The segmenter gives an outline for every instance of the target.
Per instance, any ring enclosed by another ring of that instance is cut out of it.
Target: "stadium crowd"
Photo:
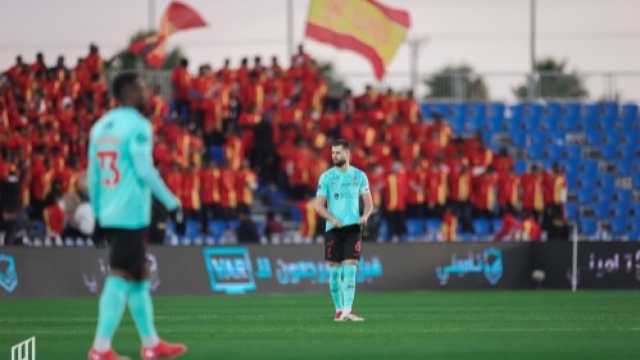
[[[169,188],[180,197],[187,218],[200,222],[200,231],[207,233],[211,219],[246,220],[253,210],[256,196],[272,211],[268,216],[266,232],[283,231],[277,220],[288,208],[298,214],[300,235],[305,238],[315,238],[324,228],[312,207],[318,176],[329,166],[331,140],[342,137],[353,145],[351,164],[367,172],[376,210],[388,227],[388,238],[395,240],[406,237],[408,222],[417,219],[441,219],[440,239],[452,241],[459,232],[472,233],[474,219],[503,220],[493,231],[497,240],[518,237],[533,240],[539,239],[543,229],[552,237],[566,227],[563,205],[566,199],[566,179],[560,166],[546,172],[535,165],[520,178],[513,171],[513,161],[506,148],[495,153],[483,145],[480,135],[454,139],[450,125],[439,114],[424,120],[413,92],[378,91],[369,85],[363,94],[354,95],[349,89],[338,97],[328,95],[328,86],[316,63],[300,46],[289,67],[282,67],[275,56],[265,65],[260,57],[242,59],[240,66],[234,69],[228,59],[219,70],[204,63],[192,74],[186,58],[171,72],[172,99],[165,98],[159,85],[152,88],[147,108],[143,110],[153,124],[155,138],[154,159]],[[62,55],[51,68],[40,52],[32,64],[18,56],[14,65],[4,72],[0,82],[0,232],[5,233],[6,243],[15,243],[25,223],[44,222],[47,236],[90,235],[94,228],[83,179],[87,161],[87,139],[93,122],[116,105],[109,92],[104,62],[97,46],[91,44],[88,55],[69,67]],[[277,207],[268,194],[275,192],[285,194],[287,207]]]

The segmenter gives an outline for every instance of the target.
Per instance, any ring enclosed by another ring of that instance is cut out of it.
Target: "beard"
[[[338,160],[333,160],[333,164],[338,167],[343,167],[341,166],[345,165],[346,161],[345,159],[340,159]]]

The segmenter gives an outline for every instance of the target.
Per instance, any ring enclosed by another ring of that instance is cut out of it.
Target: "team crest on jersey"
[[[339,199],[339,193],[334,193],[334,199],[337,199],[335,200]]]

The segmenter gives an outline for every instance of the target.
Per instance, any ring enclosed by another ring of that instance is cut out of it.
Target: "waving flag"
[[[375,0],[311,0],[308,13],[306,28],[306,36],[315,40],[329,44],[338,48],[352,50],[367,58],[373,67],[376,78],[380,80],[384,75],[386,68],[393,58],[399,46],[405,39],[411,24],[410,16],[407,11],[391,8]]]
[[[143,54],[147,63],[151,66],[157,68],[161,67],[165,60],[166,56],[166,41],[168,37],[176,32],[189,29],[208,26],[199,13],[189,6],[183,3],[174,0],[167,8],[163,14],[158,32],[133,42],[129,47],[129,51],[135,54]]]

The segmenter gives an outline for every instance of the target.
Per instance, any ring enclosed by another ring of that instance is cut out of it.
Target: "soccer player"
[[[325,259],[328,263],[330,275],[330,289],[331,297],[336,309],[334,321],[363,321],[364,319],[351,312],[355,294],[357,266],[361,251],[361,228],[365,226],[373,210],[372,199],[366,174],[362,171],[350,165],[350,144],[344,140],[338,140],[333,143],[331,148],[333,167],[327,170],[320,176],[315,204],[315,209],[321,217],[327,220],[325,238]],[[364,208],[360,216],[360,198],[362,197]]]
[[[184,344],[170,344],[159,339],[155,326],[146,262],[146,231],[150,222],[152,193],[169,211],[180,212],[180,202],[168,189],[153,165],[152,152],[152,132],[150,123],[139,111],[145,104],[144,85],[135,73],[122,73],[113,82],[113,93],[119,103],[118,107],[104,115],[93,127],[90,134],[88,180],[90,203],[101,228],[101,235],[110,242],[110,261],[111,273],[106,279],[99,302],[99,315],[94,343],[88,354],[88,360],[109,360],[128,359],[117,354],[111,347],[111,342],[127,304],[142,341],[141,358],[146,360],[173,358],[187,352]]]

